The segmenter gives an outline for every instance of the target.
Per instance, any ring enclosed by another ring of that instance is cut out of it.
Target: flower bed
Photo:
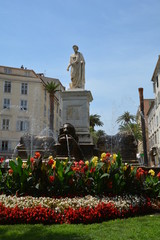
[[[30,196],[24,197],[8,196],[4,195],[0,195],[0,224],[6,224],[29,223],[40,223],[47,224],[60,223],[58,224],[67,223],[85,223],[85,224],[105,221],[107,220],[119,218],[124,218],[142,214],[145,214],[153,212],[151,201],[149,198],[145,198],[142,196],[130,196],[102,197],[94,197],[89,195],[84,197],[66,198],[61,198],[57,199],[51,198],[43,198],[45,197],[35,198]]]
[[[10,162],[10,169],[5,171],[0,171],[0,224],[29,223],[86,223],[101,222],[108,219],[123,218],[140,214],[146,214],[153,211],[159,211],[159,206],[156,202],[160,194],[160,173],[155,174],[153,169],[146,170],[141,168],[137,168],[127,164],[122,164],[122,160],[120,155],[106,153],[102,153],[101,158],[95,156],[89,161],[69,162],[69,159],[63,160],[55,159],[51,156],[47,159],[42,159],[41,154],[37,152],[34,157],[29,158],[27,162],[24,162],[19,158]]]

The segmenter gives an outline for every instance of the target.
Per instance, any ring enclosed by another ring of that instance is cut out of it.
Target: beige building
[[[42,83],[41,78],[47,82],[53,81],[60,84],[60,90],[64,92],[64,88],[58,79],[44,77],[44,74],[37,74],[32,70],[24,69],[23,66],[19,68],[0,66],[0,156],[11,157],[14,150],[19,141],[20,137],[26,133],[37,135],[47,135],[49,127],[49,117],[50,113],[49,102],[49,95],[44,88]],[[54,112],[54,132],[53,134],[54,138],[57,138],[59,129],[61,125],[61,101],[60,92],[55,93]]]
[[[154,101],[154,99],[144,99],[144,116],[145,122],[146,138],[146,142],[147,150],[148,160],[149,158],[149,134],[148,119],[148,112],[152,105],[153,105]],[[143,143],[142,141],[138,141],[138,152],[141,156],[142,159],[144,157],[142,157],[143,155]],[[139,106],[137,113],[137,121],[141,126],[141,113],[140,108]],[[149,160],[149,164],[150,166],[150,162]]]
[[[153,73],[152,79],[151,79],[153,83],[153,90],[155,98],[155,99],[154,103],[149,110],[148,115],[149,134],[149,149],[150,157],[153,163],[153,165],[158,166],[160,165],[160,57],[159,55],[158,60]]]

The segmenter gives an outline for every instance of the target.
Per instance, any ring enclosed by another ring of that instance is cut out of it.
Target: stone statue
[[[71,79],[70,88],[72,89],[76,88],[80,88],[84,89],[85,87],[85,61],[83,55],[77,50],[79,49],[77,45],[74,45],[73,48],[74,52],[75,53],[70,56],[70,62],[67,68],[67,71],[69,71],[70,66],[71,68]]]

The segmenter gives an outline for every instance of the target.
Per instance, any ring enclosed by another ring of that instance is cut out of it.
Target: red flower
[[[91,168],[90,171],[90,173],[95,172],[95,168]]]
[[[4,159],[5,158],[1,158],[0,161],[0,163],[3,163]]]
[[[79,162],[79,165],[84,165],[84,163],[81,159]]]
[[[52,166],[54,162],[54,160],[53,159],[49,159],[48,164],[48,165]]]
[[[75,161],[72,163],[76,166],[79,164],[77,163],[79,162]]]
[[[49,180],[51,183],[54,182],[55,178],[54,176],[49,176]]]
[[[34,158],[38,158],[42,155],[38,152],[35,152],[35,154]]]
[[[160,171],[157,175],[157,176],[159,179],[160,181]]]
[[[136,174],[136,178],[139,180],[145,173],[145,172],[142,168],[138,168]]]
[[[13,170],[11,169],[8,170],[9,175],[12,175],[13,174]]]
[[[88,169],[88,165],[86,165],[83,167],[84,171],[87,171]]]
[[[32,157],[30,159],[31,164],[32,163],[33,163],[35,159]]]
[[[106,157],[110,157],[112,155],[110,153],[106,153]]]

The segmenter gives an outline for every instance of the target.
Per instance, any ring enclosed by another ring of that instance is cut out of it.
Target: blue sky
[[[22,64],[29,69],[33,69],[37,73],[42,72],[49,77],[59,78],[63,85],[67,88],[69,87],[70,75],[66,70],[72,50],[72,45],[77,44],[79,47],[79,51],[83,53],[86,63],[86,89],[91,91],[94,99],[90,106],[90,114],[99,114],[104,124],[103,128],[107,134],[116,134],[118,125],[115,122],[118,116],[122,115],[126,110],[135,115],[139,104],[138,87],[144,87],[144,98],[154,98],[151,78],[160,53],[160,13],[160,0],[65,0],[0,0],[0,19],[1,25],[0,48],[0,65],[16,67],[20,67]]]

